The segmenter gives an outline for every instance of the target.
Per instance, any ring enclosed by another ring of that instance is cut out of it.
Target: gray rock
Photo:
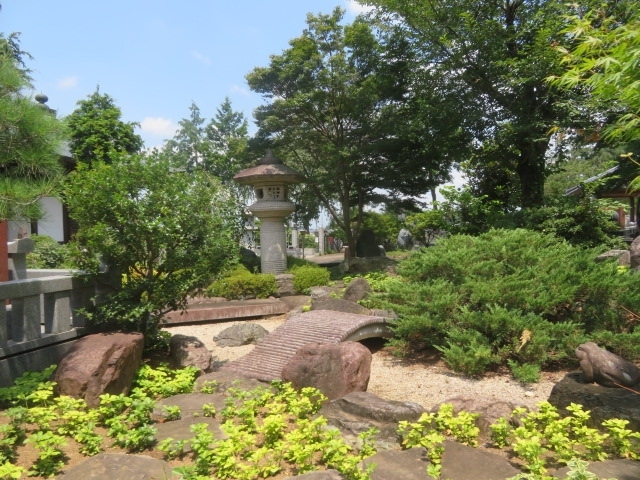
[[[220,332],[217,337],[213,337],[219,347],[232,347],[258,343],[258,341],[269,334],[268,330],[256,323],[242,323],[230,327]]]
[[[456,413],[462,411],[481,414],[476,420],[476,424],[480,430],[480,439],[484,441],[490,440],[491,431],[490,425],[496,422],[500,417],[510,418],[513,411],[516,407],[513,403],[498,401],[492,398],[458,396],[446,400],[444,403],[448,403],[452,404]],[[434,407],[431,412],[437,412],[439,407]]]
[[[370,351],[363,345],[357,342],[342,342],[338,344],[324,344],[314,343],[306,345],[297,350],[282,371],[282,379],[286,382],[291,382],[293,386],[299,389],[306,387],[314,387],[318,389],[329,399],[334,399],[355,391],[366,391],[370,377],[372,356]]]
[[[416,421],[425,411],[424,407],[418,404],[411,402],[403,402],[383,399],[374,394],[367,392],[354,392],[327,403],[321,410],[325,414],[336,416],[340,412],[351,414],[363,418],[384,422],[396,423],[403,420],[410,421]]]
[[[399,232],[397,238],[397,242],[398,246],[402,249],[411,249],[413,246],[413,241],[412,236],[409,230],[403,228]]]
[[[316,300],[321,298],[330,297],[331,293],[333,293],[334,289],[328,286],[314,286],[310,288],[310,295],[313,300]]]
[[[580,361],[580,367],[582,371],[582,378],[585,383],[589,383],[594,382],[607,387],[633,387],[640,382],[640,369],[630,362],[606,350],[599,347],[594,342],[588,342],[578,346],[575,353]]]
[[[442,457],[442,472],[440,478],[456,480],[502,480],[510,478],[521,472],[510,465],[508,459],[502,456],[483,449],[479,449],[457,443],[457,442],[446,440],[444,443],[444,453]]]
[[[374,465],[374,469],[371,475],[371,480],[427,480],[433,478],[427,475],[427,469],[429,462],[425,456],[426,450],[421,447],[402,451],[396,450],[383,450],[366,459],[361,462],[361,465],[364,469],[370,465]]]
[[[203,406],[209,404],[215,407],[216,413],[224,408],[226,404],[226,397],[220,394],[186,393],[188,394],[180,394],[161,399],[157,401],[153,411],[153,417],[157,420],[164,420],[167,416],[166,406],[176,406],[180,408],[181,418],[199,417],[203,417]]]
[[[295,295],[295,291],[293,282],[294,276],[293,274],[277,274],[275,278],[277,286],[277,297],[286,297],[290,296]]]
[[[640,404],[638,394],[625,389],[603,387],[596,384],[586,384],[582,382],[580,372],[567,373],[564,378],[553,387],[549,398],[549,402],[567,415],[566,407],[573,403],[582,405],[585,410],[591,410],[591,417],[588,423],[592,428],[602,428],[601,425],[604,420],[615,418],[625,419],[629,421],[628,428],[634,431],[640,431]]]
[[[323,297],[313,300],[312,301],[311,310],[327,310],[345,313],[351,313],[365,315],[370,315],[370,310],[356,303],[347,300],[329,297]]]
[[[237,389],[247,391],[251,391],[258,387],[265,388],[271,388],[271,386],[254,378],[244,377],[234,372],[224,371],[216,371],[198,377],[193,390],[199,393],[203,386],[213,387],[213,393],[219,393],[225,395],[229,389]]]
[[[613,258],[618,260],[618,264],[622,266],[630,266],[630,254],[629,250],[611,250],[609,251],[597,256],[595,259],[595,263],[600,263]]]
[[[415,403],[386,400],[367,392],[355,392],[328,402],[323,405],[319,413],[327,419],[329,425],[338,428],[347,442],[356,448],[360,447],[361,442],[358,438],[359,434],[373,427],[380,431],[373,439],[374,444],[378,450],[387,449],[396,449],[400,448],[397,425],[400,420],[417,421],[425,411],[423,407]]]
[[[630,257],[630,268],[634,270],[640,269],[640,236],[637,236],[632,242],[629,247]]]
[[[168,480],[181,478],[173,475],[171,466],[164,461],[143,455],[102,453],[87,459],[81,463],[69,469],[63,474],[55,477],[59,479],[70,480],[93,480],[116,479],[143,480],[151,480],[164,479]]]
[[[640,479],[640,462],[626,459],[618,459],[599,462],[593,462],[588,465],[587,470],[596,475],[600,479],[609,479],[614,478],[617,480],[635,480]],[[554,472],[554,476],[562,480],[566,479],[569,471],[569,467],[564,467]]]
[[[214,439],[219,440],[227,439],[229,437],[220,429],[220,422],[218,419],[209,417],[192,417],[194,416],[172,421],[154,424],[157,431],[155,437],[158,443],[160,443],[169,438],[174,440],[173,444],[175,447],[178,441],[186,440],[182,450],[185,454],[191,452],[191,447],[190,440],[196,435],[190,428],[196,424],[207,424],[207,429],[212,434]]]
[[[348,284],[346,288],[342,298],[345,300],[358,303],[357,302],[366,298],[367,298],[372,291],[372,289],[368,281],[364,278],[360,277],[356,277]]]
[[[129,392],[136,372],[141,365],[144,342],[143,334],[136,333],[116,333],[88,335],[78,340],[65,356],[61,359],[54,375],[58,394],[84,399],[90,407],[97,407],[100,402],[99,396],[106,393],[116,395]]]
[[[331,469],[327,469],[329,470],[316,471],[303,474],[292,477],[286,477],[285,480],[290,480],[294,479],[299,480],[342,480],[344,477],[340,475],[338,471]]]
[[[170,359],[173,366],[177,368],[183,368],[189,366],[197,367],[202,373],[211,371],[212,364],[211,353],[205,346],[201,340],[196,337],[178,334],[171,336],[170,343]]]

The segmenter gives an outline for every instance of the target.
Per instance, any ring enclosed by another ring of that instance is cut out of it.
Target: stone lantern
[[[234,176],[234,180],[238,183],[253,186],[256,202],[248,207],[249,211],[260,219],[260,234],[261,266],[262,273],[281,274],[286,270],[287,262],[287,254],[286,233],[283,219],[295,210],[295,205],[288,201],[288,185],[300,183],[305,179],[302,175],[282,163],[272,152],[268,151],[266,155],[258,161],[258,165],[241,171]]]

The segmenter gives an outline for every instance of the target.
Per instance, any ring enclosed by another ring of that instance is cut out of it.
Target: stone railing
[[[95,295],[95,287],[73,275],[58,275],[39,278],[31,278],[0,283],[0,386],[7,386],[26,371],[39,371],[52,364],[57,363],[73,344],[76,339],[84,334],[85,319],[78,311],[90,306]]]
[[[77,311],[90,305],[91,299],[95,294],[95,289],[85,284],[81,278],[76,278],[70,275],[59,275],[39,278],[33,278],[0,283],[0,299],[4,300],[4,304],[0,310],[0,358],[76,337],[79,333],[75,330],[85,326],[84,318]]]

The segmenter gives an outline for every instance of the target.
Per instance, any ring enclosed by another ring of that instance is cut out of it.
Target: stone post
[[[318,232],[318,243],[319,255],[324,255],[325,253],[325,232],[324,227],[319,227]]]

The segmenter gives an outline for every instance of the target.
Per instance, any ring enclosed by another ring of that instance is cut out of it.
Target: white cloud
[[[355,15],[361,14],[369,12],[375,8],[371,6],[362,5],[355,0],[346,0],[346,5],[347,11]]]
[[[236,84],[232,84],[230,88],[230,92],[232,93],[236,93],[240,94],[244,96],[248,96],[249,95],[249,91],[245,88],[239,85]]]
[[[78,81],[78,77],[72,76],[68,77],[58,80],[57,85],[58,89],[69,89],[73,88],[77,85]]]
[[[140,127],[143,132],[155,135],[162,136],[166,138],[171,137],[176,133],[178,126],[168,119],[161,117],[145,117],[140,124]]]
[[[199,52],[193,50],[192,54],[197,60],[206,65],[211,65],[211,59],[203,54]]]

